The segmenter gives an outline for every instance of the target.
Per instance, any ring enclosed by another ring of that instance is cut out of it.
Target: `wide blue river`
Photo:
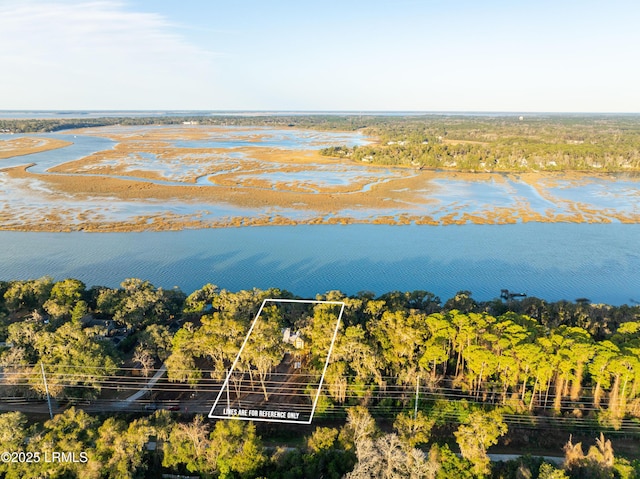
[[[68,233],[0,232],[0,280],[35,278],[48,274],[58,280],[73,276],[91,285],[117,286],[124,278],[137,277],[149,280],[156,286],[166,288],[177,286],[188,293],[209,282],[230,290],[278,287],[303,297],[311,297],[330,290],[340,290],[350,295],[366,290],[379,294],[394,290],[428,290],[446,300],[460,290],[471,290],[475,299],[486,300],[498,297],[503,288],[550,300],[588,298],[594,303],[631,304],[640,297],[640,224],[617,224],[523,223],[508,225],[479,225],[445,226],[329,225],[282,227],[258,227],[131,233]]]

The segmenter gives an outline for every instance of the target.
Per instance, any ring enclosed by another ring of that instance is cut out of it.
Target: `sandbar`
[[[18,156],[26,155],[61,148],[71,145],[72,143],[67,141],[49,138],[21,137],[13,139],[5,140],[0,140],[0,159],[5,159]]]

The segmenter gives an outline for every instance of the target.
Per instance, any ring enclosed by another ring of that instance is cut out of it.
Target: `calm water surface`
[[[503,288],[551,300],[584,298],[618,305],[640,299],[640,224],[613,224],[522,223],[509,225],[416,226],[350,225],[236,228],[134,233],[32,233],[0,231],[0,280],[25,279],[49,275],[58,280],[73,276],[90,285],[118,286],[126,277],[139,277],[165,288],[177,286],[188,293],[210,282],[231,290],[278,287],[308,298],[335,288],[351,295],[366,289],[378,294],[393,290],[430,290],[445,300],[460,290],[471,290],[475,298],[485,300],[497,297]],[[640,193],[636,179],[622,177],[614,181],[596,178],[578,183],[568,181],[549,188],[555,201],[542,197],[531,185],[510,179],[505,183],[436,179],[424,186],[425,198],[435,199],[437,204],[393,205],[398,214],[421,212],[436,216],[456,211],[472,213],[489,207],[512,207],[524,202],[537,212],[563,213],[567,202],[580,202],[598,210],[638,214]],[[161,212],[189,215],[198,212],[206,217],[284,214],[293,218],[306,214],[304,210],[251,211],[224,204],[110,201],[99,198],[58,198],[52,203],[46,182],[10,179],[0,172],[0,207],[9,205],[28,217],[43,217],[51,211],[70,210],[68,223],[75,224],[77,210],[88,215],[103,215],[106,220],[125,220],[131,216]],[[34,162],[33,172],[43,172],[55,165],[113,147],[114,142],[104,138],[55,134],[45,135],[75,142],[67,148],[3,160],[3,168]],[[322,168],[285,177],[276,171],[264,170],[262,177],[276,181],[315,181],[324,185],[342,185],[359,179],[365,169],[362,165],[350,165],[348,170],[341,167],[334,177]],[[177,162],[158,162],[154,155],[131,158],[132,168],[142,166],[163,173],[169,182],[194,171]],[[326,133],[272,134],[272,147],[317,146]],[[337,212],[357,219],[386,212],[364,208]],[[231,170],[240,167],[233,148],[224,158]],[[227,136],[245,144],[254,138],[239,130]],[[375,181],[392,173],[378,169],[369,171]],[[204,176],[199,185],[213,187]],[[225,140],[213,137],[209,143]]]
[[[476,299],[486,300],[498,297],[501,289],[505,288],[550,300],[588,298],[595,302],[621,304],[640,299],[640,225],[608,224],[564,224],[527,223],[510,225],[414,226],[358,225],[335,225],[237,228],[133,233],[48,233],[0,232],[0,280],[24,279],[50,275],[57,280],[72,276],[90,285],[116,286],[127,277],[147,278],[156,286],[167,288],[177,286],[188,293],[210,282],[230,290],[278,287],[308,298],[335,288],[351,295],[366,289],[381,294],[387,291],[425,289],[447,299],[460,290],[471,290]]]

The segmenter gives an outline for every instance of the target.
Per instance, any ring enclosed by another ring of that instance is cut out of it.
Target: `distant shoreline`
[[[62,110],[58,109],[48,110],[0,110],[0,119],[84,118],[89,117],[157,117],[212,116],[306,116],[310,115],[317,116],[333,115],[346,116],[488,116],[518,116],[522,115],[539,117],[548,116],[640,116],[640,112],[600,112],[578,111],[485,111],[435,110],[430,111],[414,110],[273,110],[132,110],[75,110]]]

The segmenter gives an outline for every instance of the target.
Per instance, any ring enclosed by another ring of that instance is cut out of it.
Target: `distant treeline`
[[[461,117],[421,118],[411,117],[369,126],[366,131],[379,139],[378,144],[358,147],[333,146],[322,150],[325,156],[342,157],[365,163],[476,172],[584,171],[597,172],[640,172],[640,116],[612,117],[564,116],[537,116],[517,118],[519,117]]]
[[[329,115],[197,116],[112,117],[89,119],[60,118],[56,119],[0,119],[0,132],[48,132],[75,128],[114,125],[172,125],[185,123],[213,126],[261,126],[281,128],[304,128],[324,130],[359,131],[377,140],[375,144],[352,147],[336,145],[323,149],[321,154],[374,164],[479,172],[574,171],[607,172],[640,172],[640,115],[537,115],[474,116],[429,114],[404,116],[366,115]]]
[[[255,126],[285,128],[310,128],[322,130],[332,130],[351,131],[364,128],[371,124],[377,124],[379,121],[363,122],[362,117],[357,117],[334,115],[299,115],[283,116],[279,115],[249,116],[245,117],[232,115],[198,116],[189,116],[111,117],[81,119],[77,118],[31,119],[0,119],[0,132],[9,133],[26,133],[51,132],[79,128],[115,125],[179,125],[183,124],[213,126]]]

